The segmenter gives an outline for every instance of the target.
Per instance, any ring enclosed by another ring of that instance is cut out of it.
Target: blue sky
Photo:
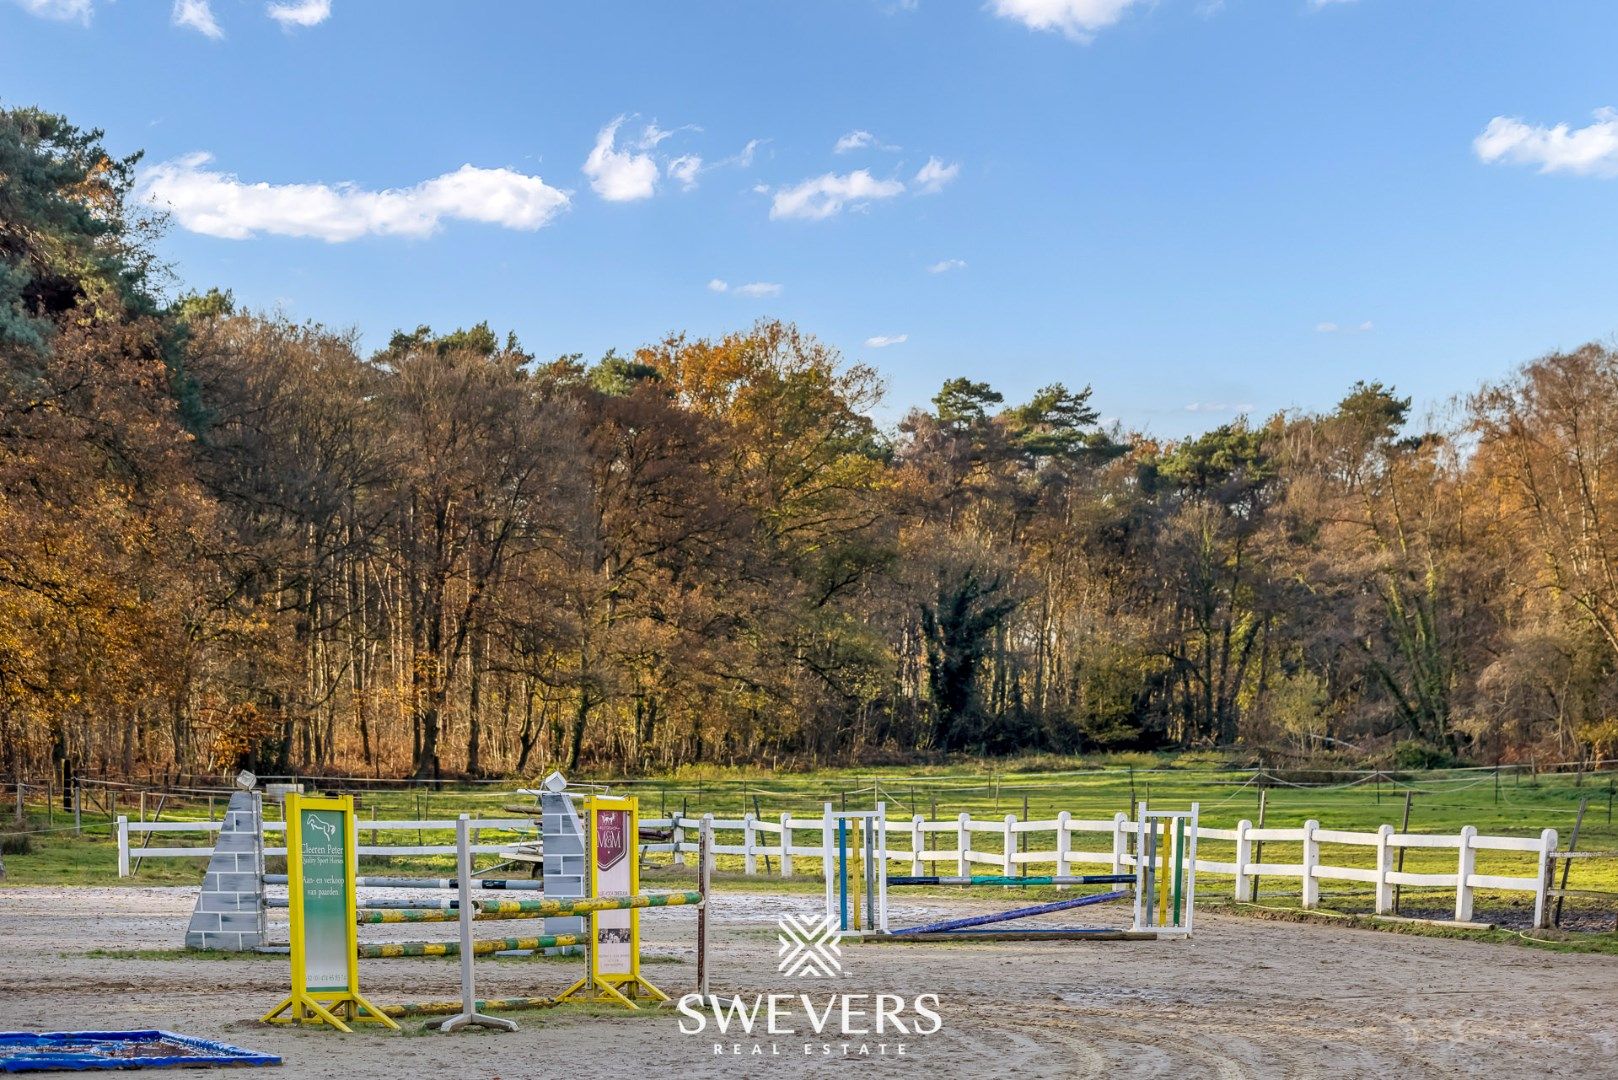
[[[1356,378],[1380,378],[1432,405],[1539,354],[1618,332],[1618,117],[1599,111],[1618,104],[1618,5],[1602,0],[806,0],[612,3],[324,0],[0,0],[0,102],[40,105],[105,130],[116,151],[146,150],[143,193],[174,208],[164,248],[186,286],[229,286],[243,302],[358,330],[373,347],[393,328],[491,321],[541,355],[628,349],[676,330],[715,335],[767,314],[791,319],[886,375],[890,421],[956,374],[988,380],[1014,400],[1051,381],[1091,385],[1103,414],[1168,437],[1284,407],[1328,408]]]

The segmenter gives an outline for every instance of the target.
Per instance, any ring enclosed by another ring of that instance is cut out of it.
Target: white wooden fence
[[[1209,842],[1231,844],[1233,860],[1197,859],[1198,873],[1233,877],[1235,901],[1252,901],[1256,878],[1300,881],[1302,908],[1318,907],[1322,881],[1354,882],[1369,886],[1377,914],[1392,913],[1394,886],[1454,890],[1454,919],[1471,921],[1476,890],[1530,893],[1534,898],[1534,926],[1548,926],[1551,869],[1559,835],[1551,828],[1534,837],[1482,836],[1471,825],[1452,835],[1399,833],[1386,823],[1374,832],[1330,831],[1311,819],[1300,828],[1258,828],[1245,819],[1231,829],[1200,827],[1197,838],[1205,853]],[[925,874],[928,864],[946,864],[952,874],[969,875],[975,866],[989,866],[999,874],[1016,875],[1032,864],[1050,865],[1057,876],[1070,873],[1076,864],[1104,865],[1109,873],[1124,873],[1135,864],[1128,848],[1136,825],[1121,812],[1110,819],[1081,819],[1063,811],[1055,819],[1023,821],[1012,815],[982,820],[963,813],[952,819],[888,819],[882,849],[888,860],[907,865],[911,874]],[[704,819],[711,822],[717,838],[713,854],[740,857],[744,873],[794,876],[795,860],[824,858],[831,833],[830,818],[781,814],[775,817],[716,818],[712,815],[640,820],[642,828],[669,830],[670,840],[641,844],[642,854],[665,853],[679,866],[698,851],[697,839]],[[128,876],[133,859],[210,856],[212,847],[132,847],[133,833],[217,832],[218,822],[134,822],[118,819],[119,876]],[[1438,873],[1399,870],[1399,849],[1438,849],[1453,852],[1453,868]],[[453,832],[453,820],[358,821],[358,832]],[[1478,852],[1517,853],[1517,863],[1533,858],[1534,874],[1479,874]],[[453,855],[454,843],[358,846],[360,856]],[[475,829],[517,831],[527,844],[536,827],[530,819],[479,819]],[[1286,845],[1300,853],[1300,862],[1259,861],[1259,844]],[[285,855],[285,846],[268,846],[269,833],[284,831],[284,823],[265,821],[266,856]],[[1360,850],[1364,865],[1336,865],[1332,860],[1341,849]],[[509,851],[517,841],[474,844],[473,852],[495,854]],[[1049,846],[1034,846],[1034,835],[1048,836]],[[982,851],[974,848],[974,837],[985,837]]]
[[[1244,819],[1231,830],[1204,826],[1197,830],[1198,843],[1223,842],[1234,845],[1233,861],[1198,858],[1198,873],[1232,876],[1236,902],[1251,902],[1258,877],[1301,881],[1301,907],[1319,907],[1321,881],[1359,882],[1371,886],[1378,915],[1393,912],[1395,885],[1455,890],[1454,919],[1471,921],[1477,889],[1533,894],[1535,927],[1548,925],[1551,867],[1559,835],[1551,828],[1534,837],[1482,836],[1470,825],[1454,835],[1399,833],[1386,823],[1375,832],[1330,831],[1311,819],[1300,828],[1258,828]],[[925,874],[927,864],[949,864],[956,875],[971,875],[973,865],[986,865],[1003,875],[1015,875],[1032,864],[1051,865],[1056,876],[1069,874],[1076,863],[1106,866],[1109,873],[1123,873],[1135,865],[1129,844],[1137,825],[1121,812],[1109,820],[1076,818],[1064,811],[1054,819],[1022,821],[1014,815],[984,821],[963,813],[953,820],[888,819],[882,852],[888,860],[908,865],[910,874]],[[827,849],[830,822],[820,817],[761,818],[750,814],[734,819],[708,818],[717,834],[737,834],[738,843],[715,843],[714,855],[741,856],[745,874],[758,874],[760,861],[775,860],[774,872],[785,878],[794,875],[794,858],[821,858]],[[643,852],[670,852],[677,866],[698,849],[695,840],[704,818],[642,819],[642,827],[672,829],[670,842],[642,844]],[[1397,853],[1399,849],[1446,849],[1454,852],[1454,870],[1439,873],[1399,871]],[[1534,875],[1479,874],[1477,868],[1479,851],[1520,853],[1534,859]],[[1295,844],[1301,853],[1300,863],[1255,861],[1256,844]],[[1365,849],[1370,866],[1337,866],[1321,854],[1337,848]],[[998,850],[973,850],[973,836],[986,834],[996,837]],[[1035,848],[1023,840],[1029,834],[1050,834],[1052,847]],[[1075,844],[1080,836],[1105,837],[1109,843]],[[938,837],[948,846],[928,847],[928,836]],[[811,834],[812,843],[799,844],[801,833]]]
[[[117,820],[119,877],[131,876],[131,863],[150,858],[207,858],[213,854],[213,846],[150,847],[131,843],[136,834],[215,834],[221,827],[221,821],[132,822],[122,815]],[[473,843],[472,853],[497,854],[508,851],[518,843],[538,844],[538,827],[532,818],[509,819],[473,819],[474,837],[481,831],[511,831],[519,834],[520,839],[494,843]],[[356,820],[356,831],[362,836],[368,832],[414,832],[418,834],[439,829],[453,834],[456,827],[455,819],[441,820]],[[456,855],[456,844],[452,841],[442,844],[386,845],[360,843],[355,850],[362,856],[397,856]],[[262,823],[265,856],[285,856],[285,822],[267,820]],[[271,845],[271,833],[283,834],[280,846]]]

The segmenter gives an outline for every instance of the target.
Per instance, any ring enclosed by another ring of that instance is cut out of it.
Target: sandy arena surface
[[[840,981],[789,979],[777,973],[773,921],[783,911],[814,914],[815,897],[724,894],[715,899],[715,992],[811,994],[817,1004],[830,993],[938,994],[943,1027],[937,1034],[818,1038],[807,1034],[720,1038],[683,1034],[673,1010],[626,1016],[576,1008],[517,1014],[519,1033],[422,1034],[417,1020],[402,1035],[271,1028],[255,1022],[286,991],[287,971],[282,957],[229,960],[96,958],[85,954],[95,948],[172,949],[181,939],[194,891],[170,888],[0,889],[0,1027],[9,1029],[166,1028],[280,1054],[287,1064],[265,1075],[401,1080],[423,1076],[529,1078],[792,1077],[856,1072],[862,1076],[994,1077],[1430,1077],[1618,1077],[1618,959],[1324,927],[1206,916],[1194,942],[1147,942],[849,946]],[[362,988],[377,1003],[458,997],[455,960],[366,960]],[[693,985],[694,912],[671,909],[648,914],[645,974],[676,996]],[[501,960],[479,962],[479,996],[546,995],[572,981],[580,962]],[[364,927],[368,940],[450,939],[453,926]],[[895,902],[895,924],[923,910]],[[520,934],[533,923],[501,923]]]

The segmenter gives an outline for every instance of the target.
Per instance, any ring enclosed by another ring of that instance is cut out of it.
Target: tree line
[[[768,319],[716,339],[672,335],[622,355],[539,357],[488,327],[403,330],[369,353],[352,332],[241,309],[220,289],[169,297],[154,246],[162,225],[130,197],[136,160],[109,157],[99,134],[35,109],[0,110],[0,767],[17,776],[63,765],[110,774],[233,769],[435,776],[525,773],[554,764],[643,771],[703,763],[784,765],[1149,747],[1343,748],[1419,760],[1611,756],[1618,741],[1618,352],[1598,344],[1532,361],[1423,424],[1391,386],[1356,383],[1333,409],[1241,420],[1175,442],[1101,425],[1089,391],[1057,383],[1009,405],[990,385],[956,377],[889,431],[871,421],[881,378],[795,326]]]

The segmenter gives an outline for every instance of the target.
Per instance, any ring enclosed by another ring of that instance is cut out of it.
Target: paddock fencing
[[[1302,909],[1321,908],[1322,889],[1347,885],[1370,897],[1376,915],[1394,914],[1402,888],[1453,894],[1443,905],[1457,922],[1471,922],[1480,891],[1531,901],[1535,928],[1551,925],[1555,864],[1570,853],[1558,851],[1558,831],[1544,828],[1537,836],[1484,836],[1470,825],[1453,834],[1399,832],[1386,823],[1373,832],[1326,829],[1313,819],[1296,828],[1260,828],[1244,818],[1232,828],[1199,827],[1197,873],[1231,880],[1230,898],[1241,904],[1258,900],[1261,881],[1293,883]],[[1111,873],[1127,873],[1135,864],[1130,848],[1136,825],[1122,812],[1109,819],[1082,818],[1063,812],[1051,819],[1029,820],[1015,816],[930,818],[888,819],[879,854],[917,876],[944,866],[947,874],[968,875],[984,865],[1006,876],[1074,873],[1074,867],[1103,866]],[[704,821],[714,830],[713,857],[741,874],[786,878],[819,873],[834,838],[829,804],[823,815],[683,815],[642,819],[642,858],[682,868],[696,852]],[[140,822],[117,818],[119,876],[131,876],[140,859],[208,858],[217,821]],[[358,855],[375,858],[454,856],[453,819],[373,820],[356,821]],[[488,855],[537,854],[539,833],[532,818],[474,818],[474,852]],[[284,822],[264,821],[261,840],[267,857],[284,856]],[[150,846],[153,839],[187,835],[205,840],[195,845]],[[416,843],[378,843],[381,834],[416,833]]]

